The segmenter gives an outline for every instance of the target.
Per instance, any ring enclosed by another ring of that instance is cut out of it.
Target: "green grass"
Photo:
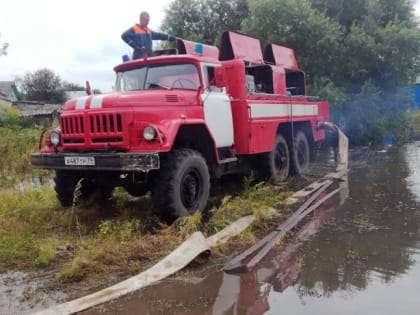
[[[17,127],[0,127],[0,149],[0,187],[10,187],[29,178],[40,177],[45,177],[49,172],[42,170],[37,170],[33,169],[30,163],[30,154],[37,151],[38,141],[41,130],[37,128],[29,129],[25,129]]]
[[[57,277],[57,279],[56,279],[58,283],[64,283],[68,282],[77,281],[83,279],[86,273],[86,271],[84,267],[87,265],[87,262],[83,260],[79,257],[74,258],[69,264],[65,265],[62,271]]]
[[[152,199],[150,195],[139,198],[130,197],[123,189],[115,189],[113,197],[112,213],[98,205],[68,209],[62,209],[57,200],[52,186],[26,185],[16,186],[20,182],[39,176],[48,176],[48,172],[36,171],[30,165],[30,154],[36,151],[40,129],[26,129],[15,127],[0,127],[0,170],[0,272],[11,268],[31,270],[53,269],[56,273],[56,285],[88,278],[103,279],[111,273],[130,274],[141,271],[169,253],[192,233],[198,230],[202,231],[208,236],[217,232],[239,218],[249,214],[255,214],[258,218],[252,226],[233,241],[237,249],[255,239],[257,235],[273,224],[268,208],[283,201],[286,196],[281,187],[258,184],[253,186],[251,178],[245,179],[240,196],[225,196],[205,215],[198,213],[192,216],[179,219],[170,228],[162,223],[152,210]]]
[[[151,211],[151,197],[132,198],[118,189],[114,194],[115,214],[111,217],[107,216],[101,207],[62,209],[56,200],[53,188],[49,187],[27,188],[22,191],[13,188],[3,189],[0,201],[0,270],[11,268],[38,269],[55,267],[57,284],[77,281],[86,277],[102,277],[114,272],[131,274],[142,270],[167,254],[195,231],[200,230],[209,235],[213,234],[244,215],[255,214],[258,218],[252,227],[236,240],[235,245],[246,244],[255,239],[255,234],[267,228],[272,222],[268,209],[271,205],[281,202],[285,197],[285,193],[279,193],[279,187],[260,185],[253,186],[245,182],[242,196],[238,197],[225,197],[218,208],[211,209],[210,217],[203,217],[200,212],[192,216],[179,219],[169,227],[162,223]]]
[[[4,235],[0,235],[0,272],[4,272],[9,268],[21,267],[25,268],[30,266],[32,261],[36,257],[37,253],[37,249],[34,243],[33,239],[27,236],[19,235],[6,235],[2,234]]]
[[[34,261],[34,266],[38,268],[44,268],[50,266],[55,260],[57,255],[58,241],[59,240],[52,238],[51,238],[43,240],[39,240],[37,245],[38,251],[37,256]]]
[[[18,126],[20,120],[18,111],[16,109],[5,104],[0,102],[0,127],[13,127]]]

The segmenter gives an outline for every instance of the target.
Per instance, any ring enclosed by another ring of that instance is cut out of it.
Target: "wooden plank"
[[[290,217],[279,229],[278,233],[264,245],[264,246],[246,265],[246,270],[252,270],[268,253],[275,245],[278,239],[283,236],[293,228],[306,216],[311,212],[317,208],[325,201],[330,198],[341,190],[343,188],[338,188],[336,189],[320,199],[317,202],[295,217]]]
[[[243,252],[232,259],[225,265],[224,270],[227,272],[245,272],[248,268],[240,262],[254,253],[261,248],[265,248],[267,244],[271,244],[273,240],[278,238],[279,234],[283,233],[286,228],[288,228],[285,233],[295,226],[302,218],[302,213],[309,213],[305,211],[315,199],[319,197],[321,193],[325,191],[329,187],[333,184],[333,180],[328,180],[323,183],[323,186],[319,187],[317,191],[307,200],[283,223],[278,226],[275,230],[271,232],[262,239],[247,249]],[[289,228],[290,222],[295,222],[294,225]],[[299,220],[296,222],[294,221]]]

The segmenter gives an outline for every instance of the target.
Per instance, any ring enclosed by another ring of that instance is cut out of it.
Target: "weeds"
[[[226,196],[223,199],[219,208],[213,210],[213,215],[210,220],[208,225],[207,232],[210,234],[218,231],[241,217],[252,214],[256,215],[257,219],[253,225],[257,227],[261,228],[266,226],[266,222],[270,220],[272,214],[270,210],[271,206],[279,203],[285,199],[288,193],[281,192],[279,187],[259,183],[255,185],[251,185],[251,181],[245,178],[243,186],[244,188],[241,195],[236,197]]]
[[[85,275],[86,273],[85,265],[86,267],[87,263],[87,262],[81,258],[79,257],[74,258],[69,264],[64,266],[64,268],[61,273],[57,276],[57,279],[56,279],[58,283],[63,283],[81,280]]]
[[[39,241],[38,246],[38,254],[35,260],[34,261],[34,266],[38,268],[44,268],[50,266],[52,262],[54,262],[56,258],[58,241],[53,238],[48,239]]]
[[[161,222],[153,212],[151,195],[134,198],[121,189],[116,189],[113,194],[112,215],[99,205],[88,206],[84,205],[77,206],[80,192],[76,189],[73,206],[70,210],[62,209],[57,202],[54,190],[51,186],[23,186],[18,189],[14,185],[29,175],[39,174],[30,167],[29,156],[36,148],[39,130],[35,129],[27,130],[18,128],[14,129],[0,127],[0,137],[6,140],[0,143],[0,186],[2,190],[0,200],[0,272],[9,268],[41,269],[52,268],[56,271],[56,285],[80,280],[86,277],[100,277],[114,272],[130,274],[144,269],[160,258],[166,255],[194,232],[199,230],[209,235],[219,231],[240,217],[250,214],[255,214],[257,219],[255,224],[234,240],[235,245],[244,244],[255,238],[255,234],[271,224],[270,214],[267,208],[284,200],[285,194],[280,192],[278,187],[260,184],[254,185],[252,178],[246,178],[243,183],[243,188],[240,196],[225,196],[206,216],[199,212],[191,216],[179,219],[169,228]]]
[[[0,235],[0,272],[4,271],[11,267],[30,267],[31,263],[37,254],[37,249],[33,241],[30,237],[26,236],[16,235]]]
[[[18,125],[19,125],[19,114],[17,110],[16,109],[1,103],[1,100],[0,103],[0,127],[5,127],[12,128]]]
[[[44,178],[48,173],[48,171],[42,170],[37,170],[33,169],[30,163],[30,154],[36,151],[37,147],[40,130],[36,128],[30,129],[24,129],[16,126],[12,128],[0,127],[0,139],[3,139],[0,143],[0,187],[10,187],[26,179],[36,177]]]

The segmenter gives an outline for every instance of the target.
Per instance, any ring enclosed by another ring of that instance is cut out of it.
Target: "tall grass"
[[[33,176],[47,174],[47,171],[38,170],[34,170],[30,163],[30,154],[38,150],[38,141],[41,130],[40,128],[22,128],[19,124],[19,118],[17,112],[12,108],[0,107],[0,111],[2,115],[0,122],[0,187],[9,187],[18,183],[23,180]]]
[[[132,198],[120,188],[113,193],[112,214],[100,205],[62,209],[56,199],[54,189],[48,185],[26,185],[18,189],[16,183],[42,173],[33,169],[30,164],[30,154],[36,151],[40,128],[25,129],[20,127],[9,112],[7,123],[0,125],[0,223],[0,272],[12,268],[25,268],[29,269],[54,268],[56,272],[56,285],[79,280],[87,277],[100,279],[113,272],[129,274],[142,270],[171,251],[194,231],[200,230],[209,235],[215,233],[242,216],[249,214],[255,214],[259,220],[244,234],[249,239],[253,238],[254,233],[272,224],[267,209],[274,204],[281,202],[285,196],[278,188],[261,184],[252,185],[252,179],[245,179],[241,196],[225,196],[218,207],[211,209],[209,214],[202,216],[200,212],[192,216],[180,219],[169,228],[153,213],[152,200],[150,194],[140,198]]]
[[[0,147],[0,181],[3,185],[14,184],[20,180],[29,176],[34,173],[34,172],[30,163],[30,154],[37,150],[38,137],[41,131],[37,129],[26,129],[14,128],[0,127]]]
[[[129,274],[143,270],[160,258],[166,255],[192,233],[198,230],[204,231],[208,235],[215,233],[242,216],[249,214],[256,214],[258,218],[255,224],[240,238],[235,241],[236,246],[253,241],[257,233],[273,223],[267,210],[272,205],[280,202],[285,198],[285,193],[279,193],[278,188],[261,185],[252,186],[245,182],[242,195],[237,197],[226,197],[218,208],[211,209],[209,218],[198,212],[193,216],[182,218],[169,227],[161,223],[151,210],[151,197],[131,198],[119,190],[114,193],[113,207],[117,207],[111,217],[98,205],[87,208],[62,209],[56,200],[53,188],[46,186],[26,188],[22,191],[13,188],[3,189],[0,199],[0,272],[10,268],[55,268],[57,273],[56,285],[86,278],[100,278],[113,272]]]

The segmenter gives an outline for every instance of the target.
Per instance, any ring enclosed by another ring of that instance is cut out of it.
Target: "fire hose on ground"
[[[255,219],[255,215],[249,215],[238,220],[219,232],[207,238],[200,232],[195,232],[172,252],[150,268],[137,275],[109,287],[85,296],[36,312],[37,315],[60,314],[73,314],[118,298],[129,293],[146,287],[174,274],[184,268],[198,256],[204,252],[208,251],[217,244],[224,243],[230,238],[240,233],[248,227]],[[347,163],[348,145],[347,137],[334,124],[326,123],[322,126],[338,133],[338,165],[335,172],[327,174],[324,178],[313,183],[294,194],[286,200],[287,204],[292,204],[312,194],[307,201],[284,222],[262,239],[226,264],[225,270],[231,272],[246,271],[252,269],[276,244],[278,238],[284,235],[294,227],[306,216],[326,200],[342,190],[342,188],[338,188],[317,200],[323,192],[333,184],[334,180],[340,180],[347,175],[348,161]],[[248,263],[244,264],[241,261],[253,254],[258,251]]]

